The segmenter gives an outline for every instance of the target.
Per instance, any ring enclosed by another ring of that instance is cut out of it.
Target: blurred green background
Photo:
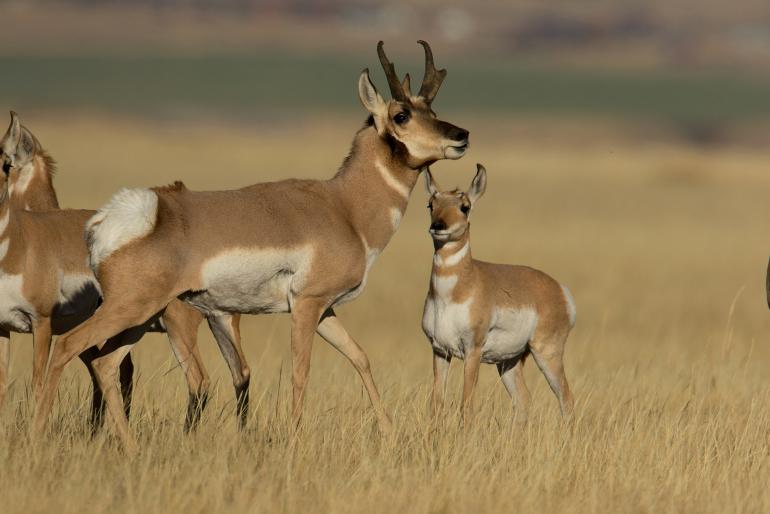
[[[449,66],[449,75],[437,104],[446,110],[492,117],[611,119],[629,124],[654,123],[671,127],[688,142],[707,144],[747,139],[746,132],[732,130],[744,124],[766,124],[770,118],[770,3],[745,0],[735,3],[682,0],[675,2],[625,0],[581,2],[557,1],[494,2],[425,1],[421,2],[228,0],[46,1],[1,1],[0,65],[4,71],[0,92],[3,103],[20,111],[100,112],[156,119],[222,118],[242,122],[271,122],[333,112],[361,112],[355,94],[355,80],[362,67],[372,68],[378,83],[384,84],[375,53],[376,40],[382,39],[400,74],[410,70],[415,81],[421,77],[421,52],[415,41],[422,37],[435,45],[438,66]]]

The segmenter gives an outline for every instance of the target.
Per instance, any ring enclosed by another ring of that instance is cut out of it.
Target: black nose
[[[430,230],[437,231],[442,231],[446,229],[446,225],[442,220],[438,220],[431,223]]]
[[[452,138],[457,141],[462,141],[468,139],[469,133],[469,131],[464,129],[458,129],[458,130],[457,134]]]

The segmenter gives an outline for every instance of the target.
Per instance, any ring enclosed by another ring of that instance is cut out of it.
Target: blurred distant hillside
[[[543,59],[592,65],[632,67],[666,66],[704,67],[727,66],[766,71],[770,69],[770,3],[766,0],[616,0],[612,1],[528,0],[509,2],[494,0],[457,1],[453,0],[394,1],[354,0],[7,0],[0,2],[3,28],[0,34],[0,53],[49,51],[101,51],[149,48],[173,50],[196,49],[209,51],[252,47],[257,44],[304,49],[357,52],[376,38],[388,39],[391,47],[400,39],[409,44],[421,36],[441,43],[453,52],[476,54],[481,51],[533,59]]]
[[[450,70],[436,105],[479,118],[498,118],[533,129],[529,120],[544,119],[584,127],[577,119],[644,127],[653,138],[666,139],[673,135],[703,146],[733,140],[765,146],[770,132],[770,0],[657,0],[527,0],[512,2],[492,0],[359,1],[341,0],[0,0],[0,65],[5,73],[0,88],[3,107],[29,113],[102,114],[161,119],[213,118],[272,124],[331,112],[361,116],[354,83],[361,69],[368,66],[380,87],[385,86],[375,53],[376,42],[382,38],[399,72],[421,77],[422,53],[415,40],[428,39],[436,51],[437,64]]]

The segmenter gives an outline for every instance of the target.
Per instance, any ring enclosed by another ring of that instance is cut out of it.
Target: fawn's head
[[[436,70],[431,49],[426,41],[418,41],[425,49],[425,75],[418,94],[412,95],[409,74],[400,82],[393,65],[384,53],[382,40],[377,48],[380,61],[386,74],[392,99],[386,102],[372,83],[367,68],[360,74],[358,87],[360,100],[365,108],[371,113],[374,125],[380,136],[403,148],[407,165],[415,170],[441,159],[458,159],[464,155],[469,145],[468,131],[452,124],[438,119],[431,106],[446,74],[446,70]]]
[[[477,164],[477,172],[467,192],[457,189],[442,192],[428,169],[425,174],[427,191],[430,196],[428,204],[431,217],[431,223],[429,231],[434,241],[443,243],[460,240],[465,234],[469,227],[469,216],[477,200],[484,194],[486,187],[486,170],[481,164]]]

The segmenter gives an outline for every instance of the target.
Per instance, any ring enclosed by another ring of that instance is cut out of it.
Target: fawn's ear
[[[477,172],[471,184],[467,194],[473,205],[484,193],[486,188],[486,170],[481,164],[477,164]]]
[[[435,181],[430,169],[426,167],[425,170],[425,183],[426,191],[430,197],[436,194],[440,190],[438,185]]]
[[[22,166],[31,160],[35,153],[36,142],[31,133],[21,125],[18,115],[14,111],[10,111],[11,121],[6,133],[0,143],[0,147],[9,160],[11,166]]]

